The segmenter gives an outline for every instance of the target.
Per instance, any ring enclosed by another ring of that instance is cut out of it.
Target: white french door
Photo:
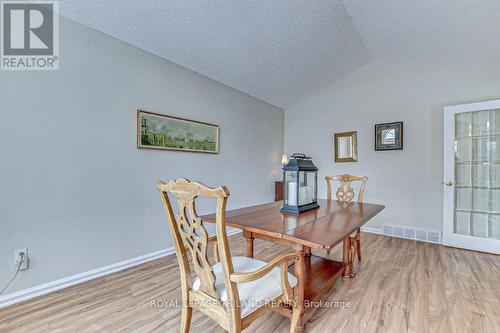
[[[444,107],[444,142],[443,239],[444,245],[500,254],[500,100]]]

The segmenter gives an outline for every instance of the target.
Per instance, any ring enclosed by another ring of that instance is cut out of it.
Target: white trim
[[[455,237],[450,237],[446,239],[443,239],[443,245],[458,248],[476,251],[480,252],[491,253],[500,255],[500,249],[498,245],[499,240],[492,239],[488,239],[479,237],[459,235],[455,235]],[[476,243],[471,245],[471,239],[475,239]]]
[[[75,275],[67,277],[19,291],[0,297],[0,309],[11,305],[43,295],[81,283],[101,277],[143,264],[175,253],[174,246],[165,249],[113,264]],[[241,230],[236,229],[228,232],[228,236],[241,233]]]
[[[445,112],[456,113],[470,112],[477,111],[495,109],[497,109],[500,102],[500,99],[495,99],[497,100],[492,100],[480,102],[464,104],[448,106],[445,106],[444,109]]]
[[[472,111],[464,106],[450,106],[444,107],[443,120],[443,175],[442,184],[443,206],[443,232],[442,241],[444,245],[447,245],[449,235],[453,234],[453,217],[454,195],[454,187],[445,185],[446,182],[455,181],[455,168],[454,164],[455,148],[455,128],[454,113],[468,112]]]

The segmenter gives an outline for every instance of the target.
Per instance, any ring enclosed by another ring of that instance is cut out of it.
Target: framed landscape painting
[[[180,151],[195,152],[212,153],[216,154],[219,153],[219,126],[213,124],[170,116],[139,110],[137,112],[137,147],[147,149],[175,150]]]
[[[403,122],[393,122],[391,123],[384,123],[375,125],[375,151],[398,150],[403,150]]]

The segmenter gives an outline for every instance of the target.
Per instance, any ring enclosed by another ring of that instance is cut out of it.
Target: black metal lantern
[[[299,153],[294,153],[290,158],[289,162],[283,168],[283,183],[284,181],[283,192],[284,203],[281,211],[284,212],[299,213],[311,209],[318,208],[319,206],[317,202],[317,173],[318,169],[313,163],[310,157]]]

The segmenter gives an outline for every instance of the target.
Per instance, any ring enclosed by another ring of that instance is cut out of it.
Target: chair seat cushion
[[[270,301],[284,293],[281,281],[281,275],[280,268],[275,267],[267,274],[259,279],[250,282],[237,284],[240,301],[241,311],[241,316],[245,317]],[[257,259],[239,256],[232,257],[234,273],[246,273],[255,271],[261,268],[268,263]],[[216,281],[215,286],[223,302],[227,301],[227,297],[226,288],[222,271],[222,265],[218,263],[213,266],[213,270],[216,277]],[[291,286],[293,287],[297,284],[297,280],[292,274],[288,273],[288,279]],[[201,282],[197,276],[193,281],[193,290],[199,290]]]

